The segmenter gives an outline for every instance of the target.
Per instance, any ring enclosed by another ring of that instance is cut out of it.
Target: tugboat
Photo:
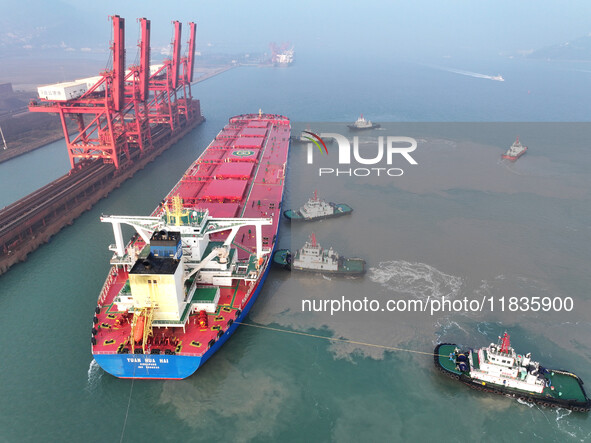
[[[291,221],[310,221],[341,216],[343,215],[350,214],[353,210],[349,205],[341,203],[337,204],[319,199],[317,195],[317,191],[315,191],[313,197],[309,199],[307,203],[298,210],[293,210],[291,209],[284,211],[284,216]]]
[[[590,412],[591,402],[587,396],[583,387],[583,381],[576,375],[568,371],[544,368],[538,362],[531,360],[531,353],[523,355],[517,354],[510,344],[510,336],[505,332],[503,337],[499,337],[499,343],[478,349],[461,348],[454,344],[445,343],[437,345],[434,351],[434,362],[439,371],[477,390],[499,394],[519,399],[526,402],[554,408],[561,407],[577,412]]]
[[[519,137],[517,137],[516,141],[513,143],[506,153],[502,155],[502,159],[506,159],[514,162],[520,157],[525,154],[528,149],[527,147],[522,145],[519,141]]]
[[[290,270],[312,272],[318,272],[324,274],[351,275],[363,275],[366,271],[366,261],[360,258],[347,258],[341,256],[331,248],[327,249],[322,248],[317,242],[314,234],[311,234],[310,238],[301,249],[292,254],[289,250],[285,249],[277,250],[273,257],[274,263]]]
[[[379,128],[380,126],[379,124],[375,124],[370,121],[365,119],[362,113],[361,115],[353,124],[349,125],[346,126],[348,126],[350,130],[361,130]]]

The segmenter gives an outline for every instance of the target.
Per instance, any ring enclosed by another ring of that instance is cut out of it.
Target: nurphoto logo
[[[326,145],[322,138],[315,134],[315,133],[307,131],[303,131],[303,133],[308,134],[313,137],[313,138],[306,136],[303,137],[308,140],[309,140],[317,146],[321,153],[325,152],[328,156],[328,150]],[[309,143],[308,142],[309,149],[309,153],[311,148],[311,144]],[[323,152],[322,146],[325,150]],[[310,157],[310,154],[308,154],[308,157]]]
[[[339,133],[322,133],[318,135],[307,131],[303,131],[312,137],[304,137],[310,141],[307,145],[307,164],[313,164],[314,156],[314,145],[323,153],[329,154],[324,139],[329,138],[336,140],[338,147],[338,166],[356,164],[375,167],[352,167],[346,168],[338,167],[334,168],[326,167],[320,167],[318,171],[319,176],[367,176],[371,175],[397,177],[401,176],[405,173],[400,167],[392,167],[395,155],[399,155],[411,165],[417,165],[416,160],[409,154],[417,149],[417,142],[414,138],[399,136],[379,136],[377,143],[377,153],[372,157],[363,157],[360,152],[358,135],[353,137],[353,147],[351,151],[351,144],[348,138]]]

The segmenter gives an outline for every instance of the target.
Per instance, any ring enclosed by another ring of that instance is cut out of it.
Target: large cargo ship
[[[259,293],[268,272],[279,226],[290,135],[290,122],[285,116],[259,113],[233,117],[150,216],[103,216],[100,221],[112,223],[115,235],[111,268],[100,295],[93,319],[91,349],[96,362],[107,372],[120,378],[181,379],[190,376],[224,344],[248,313]],[[138,233],[126,244],[122,241],[121,224],[132,225]]]
[[[553,408],[562,407],[578,412],[590,412],[591,402],[587,396],[581,379],[570,371],[546,368],[532,359],[530,353],[523,355],[517,354],[510,344],[510,337],[506,332],[503,337],[499,337],[499,343],[476,349],[464,348],[448,343],[438,344],[434,352],[435,365],[443,373],[477,390],[499,394],[519,399],[524,402],[535,403],[539,405]]]

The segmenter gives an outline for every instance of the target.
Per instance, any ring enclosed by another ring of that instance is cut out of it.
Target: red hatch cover
[[[236,148],[261,148],[263,143],[264,139],[263,137],[241,137],[234,142],[233,147]]]
[[[251,120],[250,122],[249,120],[247,126],[251,128],[262,128],[262,127],[266,128],[268,126],[268,122],[264,121]]]
[[[224,163],[218,167],[214,173],[216,177],[221,178],[230,178],[247,179],[250,177],[255,165],[251,162],[232,162],[230,163]]]
[[[221,149],[225,149],[231,146],[231,140],[229,139],[227,140],[217,140],[213,142],[210,144],[209,149],[215,149],[219,150]]]
[[[201,182],[183,182],[179,188],[178,193],[184,201],[192,200],[197,194],[199,190],[204,184]]]
[[[248,181],[242,180],[212,180],[199,195],[200,199],[217,201],[230,200],[240,200],[244,194]]]
[[[223,139],[231,138],[235,137],[238,134],[239,130],[237,129],[231,128],[227,128],[223,130],[216,136],[216,140]]]
[[[218,160],[222,158],[225,153],[225,151],[224,150],[216,149],[208,149],[201,155],[199,160],[201,161],[206,160]]]
[[[253,136],[260,137],[264,137],[268,129],[264,128],[254,128],[248,127],[243,129],[240,133],[240,137],[247,136],[251,137]]]

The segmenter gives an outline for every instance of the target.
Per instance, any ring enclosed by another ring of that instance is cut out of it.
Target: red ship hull
[[[522,156],[527,152],[527,148],[525,148],[522,152],[515,156],[511,156],[504,154],[502,155],[502,159],[510,160],[510,161],[514,162]]]

